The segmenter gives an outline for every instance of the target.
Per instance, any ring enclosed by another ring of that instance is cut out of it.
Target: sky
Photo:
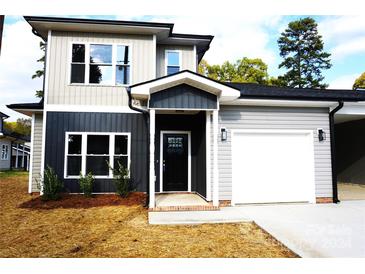
[[[181,15],[173,16],[90,16],[84,15],[62,16],[69,17],[103,19],[166,22],[174,23],[174,33],[210,34],[215,36],[209,50],[204,57],[210,64],[220,64],[227,60],[231,62],[243,57],[256,58],[261,58],[268,66],[269,75],[276,76],[283,74],[286,70],[279,70],[278,66],[282,59],[279,55],[277,40],[290,21],[305,17],[306,15],[287,16],[271,15],[264,14],[260,15],[255,14],[251,16],[216,16],[193,15],[185,16]],[[42,79],[31,79],[32,74],[38,69],[42,69],[42,64],[36,61],[43,55],[39,48],[40,39],[32,33],[30,27],[21,16],[6,16],[5,21],[0,61],[0,111],[12,116],[8,120],[15,120],[23,116],[6,108],[5,104],[28,102],[37,102],[38,99],[34,96],[36,90],[41,89],[42,85]],[[311,16],[317,21],[319,33],[323,36],[325,51],[331,53],[332,69],[324,71],[325,83],[329,83],[329,88],[342,89],[351,89],[355,79],[365,70],[365,16]]]

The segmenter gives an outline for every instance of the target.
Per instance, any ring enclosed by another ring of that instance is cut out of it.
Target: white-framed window
[[[129,45],[115,44],[111,44],[75,42],[71,44],[71,59],[70,84],[106,85],[111,86],[120,85],[125,86],[130,84],[131,58],[131,50]]]
[[[2,144],[1,149],[1,160],[8,160],[9,158],[9,145],[7,144]]]
[[[108,162],[111,167],[117,167],[118,162],[126,168],[130,169],[130,145],[131,141],[130,137],[130,133],[88,132],[66,132],[65,143],[64,178],[79,178],[80,173],[84,175],[90,172],[97,178],[112,178],[113,176],[112,172],[108,165]]]
[[[181,69],[181,51],[177,50],[166,50],[165,53],[165,69],[166,75],[168,75],[176,73],[180,71]]]

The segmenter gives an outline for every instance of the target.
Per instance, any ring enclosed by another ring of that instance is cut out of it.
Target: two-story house
[[[32,117],[32,152],[29,185],[29,193],[38,191],[36,182],[47,166],[52,167],[63,181],[67,191],[79,193],[78,181],[79,175],[92,172],[96,179],[94,193],[113,193],[112,172],[107,165],[115,166],[118,161],[130,169],[131,182],[136,190],[149,193],[149,204],[152,209],[156,206],[156,195],[160,193],[195,193],[217,207],[222,200],[233,204],[248,203],[337,201],[337,188],[333,160],[333,116],[347,102],[354,104],[365,99],[364,93],[356,93],[343,90],[323,91],[319,90],[282,88],[242,83],[223,83],[197,74],[197,67],[213,40],[213,36],[173,33],[173,24],[160,23],[44,17],[24,17],[31,26],[34,34],[42,38],[47,44],[44,87],[44,99],[40,103],[16,104],[7,106]]]

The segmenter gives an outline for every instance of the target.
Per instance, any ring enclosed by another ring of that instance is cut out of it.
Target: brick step
[[[179,211],[217,211],[221,209],[217,206],[208,205],[204,206],[198,205],[200,206],[167,206],[157,207],[149,209],[149,211],[154,212],[160,212]]]

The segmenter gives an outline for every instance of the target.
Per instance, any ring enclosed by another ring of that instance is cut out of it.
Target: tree
[[[314,19],[308,17],[296,21],[290,22],[287,29],[283,32],[278,40],[278,43],[280,51],[280,56],[284,58],[284,60],[279,66],[279,68],[285,67],[287,71],[281,78],[287,86],[291,87],[308,88],[326,88],[328,84],[323,83],[324,77],[322,74],[322,70],[331,68],[330,58],[330,54],[323,50],[323,46],[322,36],[318,34],[317,25]]]
[[[365,89],[365,72],[361,74],[355,81],[353,85],[353,88],[354,90],[359,89]]]
[[[4,121],[4,128],[11,132],[17,133],[22,135],[29,136],[31,132],[31,119],[26,119],[20,118],[15,122],[8,122]]]
[[[234,63],[230,63],[229,61],[225,61],[222,65],[210,65],[204,60],[201,61],[198,68],[198,72],[203,75],[213,79],[225,82],[247,82],[252,83],[267,84],[269,80],[267,69],[267,65],[259,58],[252,59],[245,57],[238,60]]]
[[[44,66],[45,60],[45,53],[46,45],[45,43],[41,41],[40,44],[40,48],[43,52],[43,53],[42,57],[37,60],[37,62],[43,63],[43,67]],[[32,75],[32,79],[44,77],[44,68],[40,70],[38,70]],[[44,92],[43,90],[37,90],[36,93],[36,97],[41,98],[43,98]]]

